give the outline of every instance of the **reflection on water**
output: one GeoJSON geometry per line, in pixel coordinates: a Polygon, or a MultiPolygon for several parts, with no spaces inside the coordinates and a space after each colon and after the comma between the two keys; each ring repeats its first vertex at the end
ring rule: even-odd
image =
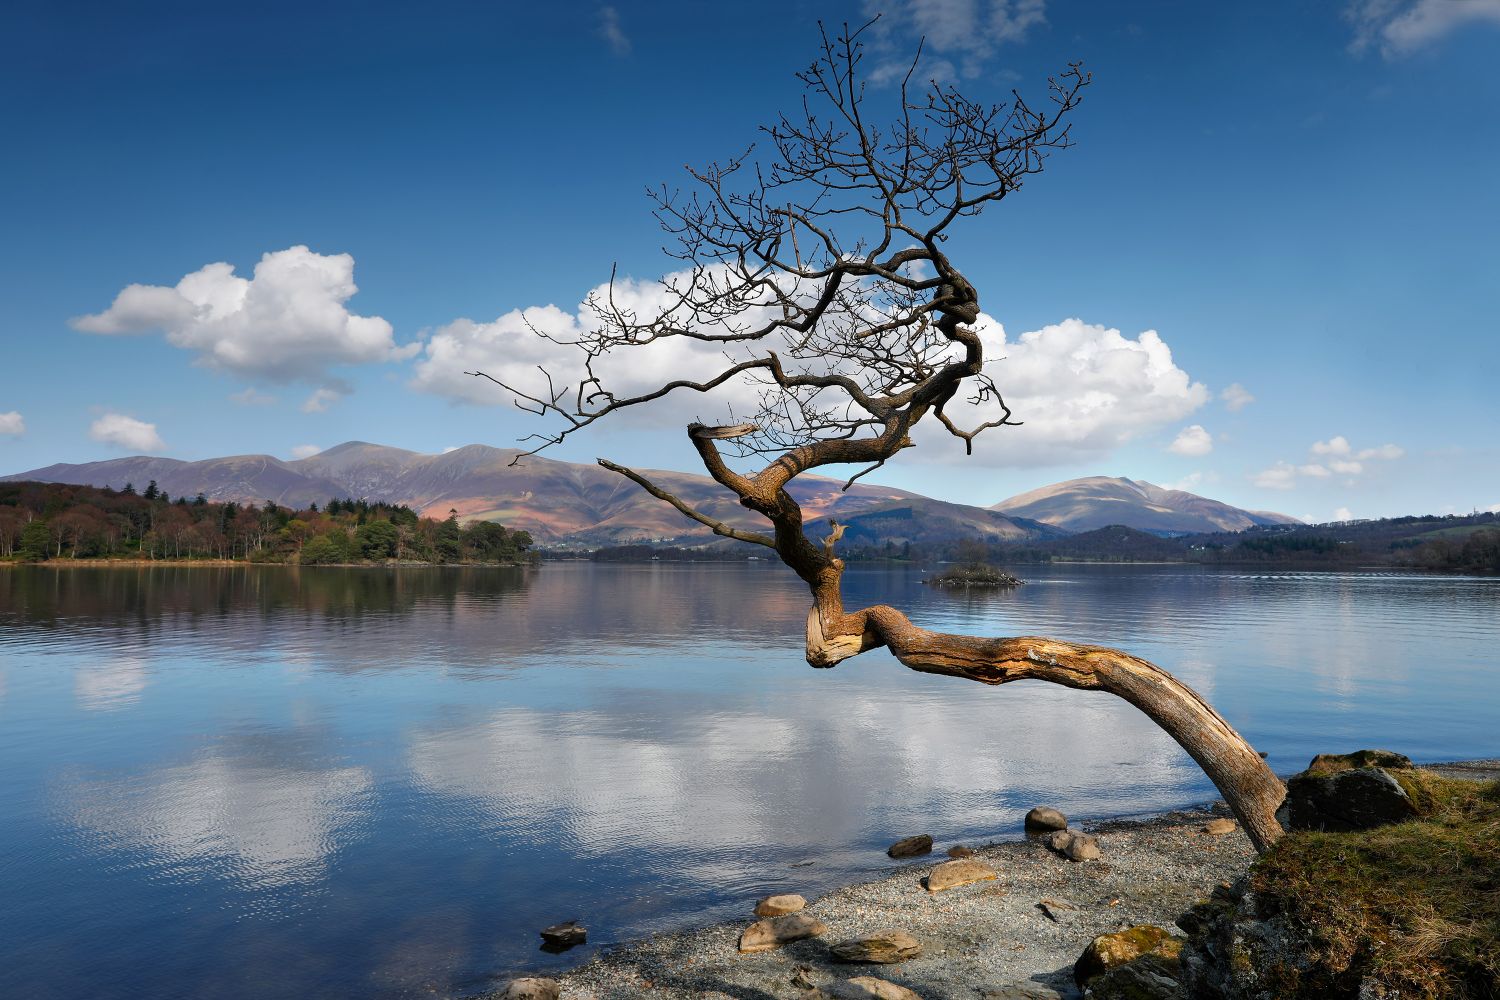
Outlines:
{"type": "MultiPolygon", "coordinates": [[[[907,671],[879,651],[824,672],[801,663],[804,591],[775,566],[561,564],[538,569],[362,570],[265,568],[17,569],[0,573],[0,920],[0,996],[321,997],[474,994],[511,970],[576,962],[535,953],[536,928],[575,917],[589,924],[591,946],[745,910],[746,900],[773,889],[814,893],[888,868],[881,848],[896,837],[927,830],[946,843],[1015,834],[1024,810],[1044,800],[1080,817],[1161,809],[1213,794],[1187,756],[1133,709],[1107,697],[1026,682],[997,689],[907,671]]],[[[935,593],[905,571],[854,570],[847,579],[851,602],[895,601],[926,626],[981,634],[1045,634],[1122,646],[1165,665],[1199,688],[1285,772],[1322,750],[1384,744],[1425,759],[1496,755],[1498,582],[1382,575],[1249,575],[1165,567],[1054,567],[1013,593],[935,593]]]]}

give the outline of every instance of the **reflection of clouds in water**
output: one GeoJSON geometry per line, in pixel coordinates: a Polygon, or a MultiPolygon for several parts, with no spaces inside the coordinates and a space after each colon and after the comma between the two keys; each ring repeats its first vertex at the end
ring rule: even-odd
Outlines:
{"type": "Polygon", "coordinates": [[[1107,812],[1103,796],[1120,796],[1122,779],[1128,783],[1124,808],[1152,808],[1151,794],[1176,796],[1195,765],[1146,718],[1113,698],[1033,685],[994,690],[951,686],[936,694],[896,689],[874,696],[840,687],[799,684],[778,695],[777,713],[701,711],[685,724],[679,706],[661,705],[659,718],[620,719],[595,710],[548,714],[521,708],[505,708],[480,721],[421,733],[411,744],[410,767],[419,785],[440,795],[471,799],[510,839],[567,841],[580,853],[598,856],[634,846],[654,851],[740,848],[835,849],[900,825],[940,826],[945,822],[998,831],[1014,826],[1038,789],[1061,801],[1089,801],[1090,812],[1107,812]]]}
{"type": "Polygon", "coordinates": [[[364,817],[372,779],[369,771],[360,767],[315,768],[275,758],[275,748],[251,746],[251,754],[213,750],[184,765],[157,769],[142,781],[132,783],[116,777],[76,777],[59,788],[72,822],[130,847],[155,852],[175,871],[204,876],[229,874],[237,882],[260,888],[314,882],[323,876],[327,857],[337,848],[340,831],[364,817]]]}
{"type": "Polygon", "coordinates": [[[149,681],[144,661],[133,656],[83,665],[77,668],[74,675],[74,687],[75,697],[80,707],[89,711],[113,711],[135,704],[149,681]]]}

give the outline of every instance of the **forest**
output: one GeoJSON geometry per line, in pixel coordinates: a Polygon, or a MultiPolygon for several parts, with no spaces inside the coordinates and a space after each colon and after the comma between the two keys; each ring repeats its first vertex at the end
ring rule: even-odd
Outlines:
{"type": "Polygon", "coordinates": [[[138,492],[132,483],[121,489],[33,482],[0,483],[0,558],[13,561],[82,560],[225,560],[316,565],[399,562],[454,564],[531,562],[533,540],[527,532],[480,520],[461,526],[455,511],[443,520],[422,517],[406,506],[338,498],[300,510],[277,505],[210,501],[204,496],[170,498],[154,481],[138,492]]]}

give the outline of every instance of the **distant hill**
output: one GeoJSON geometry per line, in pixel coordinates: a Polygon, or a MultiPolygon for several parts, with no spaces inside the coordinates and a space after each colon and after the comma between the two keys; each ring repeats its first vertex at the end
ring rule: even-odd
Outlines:
{"type": "Polygon", "coordinates": [[[1165,489],[1148,482],[1112,477],[1085,477],[1051,485],[1006,499],[990,508],[1013,517],[1038,521],[1072,532],[1086,532],[1116,524],[1159,535],[1193,534],[1220,531],[1238,531],[1261,525],[1300,524],[1300,520],[1280,513],[1249,511],[1183,491],[1165,489]]]}
{"type": "MultiPolygon", "coordinates": [[[[174,496],[203,494],[212,501],[265,502],[298,508],[342,496],[408,506],[427,516],[443,517],[452,508],[464,519],[495,520],[530,532],[538,541],[608,544],[705,536],[709,533],[619,475],[592,464],[565,462],[533,456],[512,467],[517,450],[472,445],[442,454],[425,454],[363,442],[347,442],[305,459],[287,462],[267,455],[238,456],[192,462],[140,456],[78,465],[57,465],[0,478],[121,487],[130,481],[140,490],[151,480],[174,496]]],[[[937,501],[900,489],[858,484],[843,492],[840,480],[802,475],[789,488],[811,521],[832,517],[845,521],[863,513],[891,509],[922,510],[936,519],[922,530],[937,531],[941,525],[1003,539],[1051,537],[1056,530],[1020,522],[999,512],[937,501]]],[[[761,527],[767,523],[707,476],[644,469],[664,488],[712,516],[741,527],[761,527]]]]}

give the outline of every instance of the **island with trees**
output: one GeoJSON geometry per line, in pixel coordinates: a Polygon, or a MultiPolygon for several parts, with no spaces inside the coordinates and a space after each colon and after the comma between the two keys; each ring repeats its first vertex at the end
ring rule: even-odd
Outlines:
{"type": "Polygon", "coordinates": [[[139,492],[132,483],[119,489],[37,482],[0,483],[0,560],[11,562],[78,561],[231,561],[300,565],[513,564],[534,561],[533,540],[525,530],[511,530],[495,522],[475,520],[463,525],[454,510],[443,520],[420,516],[407,506],[344,498],[298,510],[267,501],[260,504],[212,501],[203,496],[170,498],[152,482],[139,492]]]}

